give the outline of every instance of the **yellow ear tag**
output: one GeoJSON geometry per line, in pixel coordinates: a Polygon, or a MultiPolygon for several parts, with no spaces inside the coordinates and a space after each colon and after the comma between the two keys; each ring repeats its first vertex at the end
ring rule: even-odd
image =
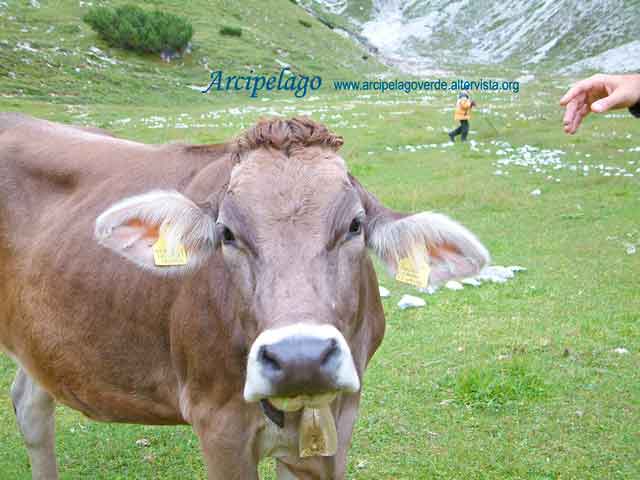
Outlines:
{"type": "Polygon", "coordinates": [[[430,267],[428,263],[426,254],[424,255],[416,255],[400,259],[397,269],[396,280],[416,287],[420,289],[424,289],[428,286],[430,271],[430,267]]]}
{"type": "Polygon", "coordinates": [[[166,240],[161,230],[157,242],[153,245],[152,249],[154,257],[154,262],[156,266],[182,266],[188,264],[188,256],[184,247],[182,244],[178,244],[173,251],[170,251],[167,246],[166,240]]]}

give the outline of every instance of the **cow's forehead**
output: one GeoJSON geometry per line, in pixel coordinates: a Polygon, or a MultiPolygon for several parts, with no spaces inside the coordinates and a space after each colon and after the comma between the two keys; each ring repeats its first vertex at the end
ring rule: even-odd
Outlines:
{"type": "Polygon", "coordinates": [[[292,151],[288,155],[278,150],[270,149],[257,149],[247,154],[234,168],[231,174],[229,185],[229,190],[237,197],[263,198],[267,199],[274,196],[281,198],[292,198],[302,193],[319,197],[330,197],[350,186],[347,170],[344,160],[335,152],[321,147],[307,147],[292,151]]]}
{"type": "Polygon", "coordinates": [[[251,152],[234,167],[227,192],[228,201],[223,201],[220,220],[225,222],[232,218],[244,218],[244,225],[251,225],[256,238],[269,238],[276,232],[291,225],[307,226],[306,232],[320,234],[326,230],[329,219],[338,208],[343,208],[345,193],[354,193],[343,159],[334,152],[329,152],[325,149],[312,147],[303,150],[290,152],[288,156],[278,150],[259,149],[251,152]]]}

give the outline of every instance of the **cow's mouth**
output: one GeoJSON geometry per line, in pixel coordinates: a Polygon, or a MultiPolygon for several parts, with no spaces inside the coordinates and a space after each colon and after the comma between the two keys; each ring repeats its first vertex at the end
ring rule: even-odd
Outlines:
{"type": "Polygon", "coordinates": [[[331,392],[319,395],[300,395],[293,397],[273,397],[260,400],[261,407],[265,416],[280,428],[284,428],[285,422],[285,412],[296,412],[306,408],[318,409],[330,405],[337,396],[336,392],[331,392]]]}
{"type": "Polygon", "coordinates": [[[319,395],[300,395],[293,397],[271,397],[260,401],[264,413],[270,420],[281,428],[285,427],[285,412],[301,412],[297,418],[298,424],[298,446],[300,458],[319,456],[332,456],[337,453],[338,443],[338,438],[335,419],[330,405],[337,396],[336,391],[319,395]]]}
{"type": "Polygon", "coordinates": [[[285,420],[285,412],[276,408],[270,401],[266,399],[262,399],[260,402],[261,407],[265,416],[280,428],[284,428],[285,420]]]}

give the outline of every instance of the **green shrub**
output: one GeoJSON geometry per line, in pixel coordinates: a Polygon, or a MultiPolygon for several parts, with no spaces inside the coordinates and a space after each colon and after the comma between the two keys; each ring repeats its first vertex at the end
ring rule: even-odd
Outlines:
{"type": "Polygon", "coordinates": [[[142,52],[160,52],[166,49],[181,51],[187,46],[193,35],[193,27],[188,21],[181,17],[172,14],[159,11],[148,12],[136,6],[130,5],[125,5],[115,9],[104,7],[92,7],[83,19],[95,31],[111,46],[142,52]]]}
{"type": "Polygon", "coordinates": [[[219,32],[221,35],[234,36],[240,37],[242,34],[242,30],[240,27],[228,26],[225,26],[221,27],[219,32]]]}
{"type": "Polygon", "coordinates": [[[305,20],[301,19],[299,19],[299,23],[304,26],[308,28],[311,28],[312,26],[313,25],[309,22],[305,20]]]}

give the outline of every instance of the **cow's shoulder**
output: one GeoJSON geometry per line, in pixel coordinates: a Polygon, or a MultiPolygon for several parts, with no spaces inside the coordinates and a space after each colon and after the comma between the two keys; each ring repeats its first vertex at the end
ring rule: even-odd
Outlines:
{"type": "Polygon", "coordinates": [[[227,145],[192,145],[177,143],[153,145],[120,138],[103,129],[62,124],[11,113],[0,113],[0,161],[6,165],[19,166],[21,171],[15,174],[31,175],[35,173],[40,178],[67,177],[103,179],[123,175],[131,181],[148,179],[174,178],[181,184],[181,176],[188,175],[222,157],[227,153],[227,145]]]}
{"type": "Polygon", "coordinates": [[[172,190],[192,192],[195,200],[207,198],[223,187],[231,169],[230,155],[226,145],[146,144],[81,129],[77,127],[36,119],[18,114],[0,114],[0,211],[14,212],[4,216],[4,223],[9,222],[10,229],[18,229],[24,218],[28,218],[32,229],[42,228],[41,223],[54,216],[59,219],[89,224],[108,205],[123,198],[154,190],[172,190]]]}

